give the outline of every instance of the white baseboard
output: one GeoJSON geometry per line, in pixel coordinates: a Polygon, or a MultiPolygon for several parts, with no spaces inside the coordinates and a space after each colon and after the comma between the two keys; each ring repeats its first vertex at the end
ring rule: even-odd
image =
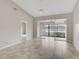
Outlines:
{"type": "Polygon", "coordinates": [[[17,41],[17,42],[10,44],[6,46],[0,48],[0,50],[2,50],[9,47],[16,45],[20,43],[20,41],[17,41]]]}

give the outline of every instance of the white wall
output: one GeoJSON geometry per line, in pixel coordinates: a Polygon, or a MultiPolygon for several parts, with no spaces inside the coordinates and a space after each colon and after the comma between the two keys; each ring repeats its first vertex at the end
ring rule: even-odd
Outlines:
{"type": "Polygon", "coordinates": [[[0,0],[0,48],[13,44],[20,41],[21,40],[20,33],[21,29],[20,31],[21,24],[21,20],[26,20],[27,22],[27,39],[32,39],[32,17],[27,14],[21,9],[11,1],[9,0],[0,0]],[[15,10],[12,8],[17,8],[17,10],[15,10]]]}
{"type": "Polygon", "coordinates": [[[76,6],[73,12],[73,16],[74,24],[74,45],[78,50],[79,48],[79,1],[78,1],[76,6]]]}

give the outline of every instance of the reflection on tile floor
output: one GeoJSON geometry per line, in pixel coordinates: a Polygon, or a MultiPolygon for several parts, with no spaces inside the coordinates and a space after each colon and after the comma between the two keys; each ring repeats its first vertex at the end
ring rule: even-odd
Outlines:
{"type": "Polygon", "coordinates": [[[8,48],[0,51],[0,59],[79,59],[79,54],[72,45],[67,43],[68,42],[62,41],[53,41],[55,40],[51,38],[47,38],[45,39],[40,39],[34,40],[36,39],[32,40],[27,40],[29,41],[25,40],[21,40],[23,41],[19,44],[15,46],[11,47],[8,48]]]}

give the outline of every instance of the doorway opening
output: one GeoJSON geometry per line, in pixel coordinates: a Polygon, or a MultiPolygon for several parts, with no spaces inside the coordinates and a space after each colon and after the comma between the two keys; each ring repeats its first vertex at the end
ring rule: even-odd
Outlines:
{"type": "Polygon", "coordinates": [[[26,38],[27,36],[27,22],[25,21],[21,21],[21,38],[26,38]]]}

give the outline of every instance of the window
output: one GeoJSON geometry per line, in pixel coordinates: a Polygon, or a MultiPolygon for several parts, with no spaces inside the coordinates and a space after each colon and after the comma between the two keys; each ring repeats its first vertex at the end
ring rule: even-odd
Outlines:
{"type": "Polygon", "coordinates": [[[66,21],[66,19],[57,19],[53,21],[43,22],[45,21],[41,22],[40,23],[40,36],[52,37],[65,38],[66,38],[67,33],[66,35],[66,30],[67,26],[66,28],[67,24],[65,23],[66,21]]]}

